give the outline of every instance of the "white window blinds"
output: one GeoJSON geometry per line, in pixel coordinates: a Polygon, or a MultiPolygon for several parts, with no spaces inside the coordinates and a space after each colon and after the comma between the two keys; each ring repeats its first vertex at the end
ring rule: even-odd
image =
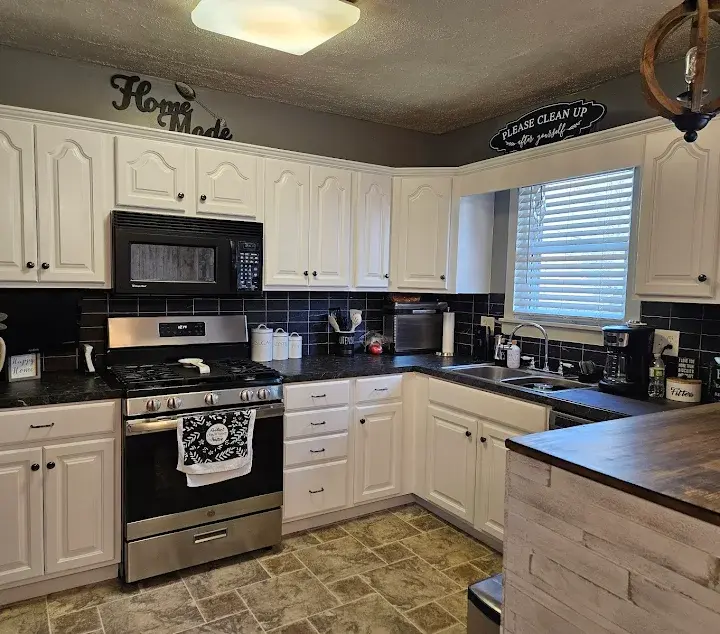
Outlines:
{"type": "Polygon", "coordinates": [[[513,310],[516,315],[547,316],[560,321],[587,323],[596,320],[625,320],[628,259],[633,203],[634,169],[624,169],[520,188],[518,198],[518,215],[514,283],[513,310]]]}

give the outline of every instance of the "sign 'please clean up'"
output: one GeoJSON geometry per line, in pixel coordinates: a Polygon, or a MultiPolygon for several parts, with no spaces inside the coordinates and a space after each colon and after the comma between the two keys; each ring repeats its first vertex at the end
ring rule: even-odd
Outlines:
{"type": "Polygon", "coordinates": [[[507,153],[540,146],[581,135],[591,130],[606,114],[606,106],[598,102],[579,99],[573,102],[552,104],[536,109],[509,123],[498,131],[490,140],[490,147],[498,152],[507,153]]]}

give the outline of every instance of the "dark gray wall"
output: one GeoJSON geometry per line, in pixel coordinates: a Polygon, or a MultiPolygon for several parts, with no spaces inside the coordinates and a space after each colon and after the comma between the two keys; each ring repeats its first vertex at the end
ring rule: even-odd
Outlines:
{"type": "Polygon", "coordinates": [[[492,249],[491,272],[490,293],[505,293],[506,283],[508,235],[511,190],[495,191],[494,221],[492,249]]]}
{"type": "MultiPolygon", "coordinates": [[[[422,166],[437,165],[435,149],[439,141],[437,136],[337,115],[313,111],[286,104],[206,89],[198,88],[200,98],[210,108],[226,119],[233,134],[233,140],[264,146],[390,166],[422,166]]],[[[115,72],[133,73],[32,52],[0,47],[0,103],[4,104],[158,128],[155,114],[139,112],[134,106],[120,112],[112,106],[112,101],[120,99],[120,92],[110,86],[110,78],[115,72]]],[[[158,99],[181,100],[171,81],[144,76],[152,82],[152,95],[158,99]]],[[[196,105],[192,116],[193,124],[211,128],[215,120],[196,105]]]]}

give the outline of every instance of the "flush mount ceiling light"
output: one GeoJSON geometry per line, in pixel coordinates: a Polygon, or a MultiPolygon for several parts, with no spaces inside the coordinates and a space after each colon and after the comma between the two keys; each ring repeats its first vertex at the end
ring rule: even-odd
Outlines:
{"type": "Polygon", "coordinates": [[[201,0],[191,14],[193,23],[199,28],[296,55],[303,55],[356,23],[361,11],[351,3],[344,0],[201,0]]]}

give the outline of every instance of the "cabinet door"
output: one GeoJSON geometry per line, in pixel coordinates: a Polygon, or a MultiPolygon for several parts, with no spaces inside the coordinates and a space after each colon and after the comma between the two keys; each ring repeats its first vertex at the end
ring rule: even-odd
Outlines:
{"type": "Polygon", "coordinates": [[[260,160],[256,157],[233,152],[205,149],[196,149],[197,182],[197,214],[235,218],[245,220],[261,220],[261,214],[258,205],[258,165],[260,160]]]}
{"type": "Polygon", "coordinates": [[[356,407],[354,426],[356,432],[354,453],[355,457],[354,502],[358,503],[401,494],[402,444],[402,404],[390,404],[369,406],[356,407]]]}
{"type": "Polygon", "coordinates": [[[477,510],[474,524],[477,529],[484,531],[502,540],[504,523],[506,454],[505,439],[519,435],[519,432],[492,423],[482,422],[479,441],[479,456],[477,468],[477,510]]]}
{"type": "Polygon", "coordinates": [[[675,130],[648,135],[646,141],[646,156],[643,171],[642,199],[638,230],[638,249],[635,292],[639,295],[686,298],[713,298],[718,286],[717,274],[717,247],[720,210],[718,191],[720,144],[717,139],[720,130],[712,124],[696,143],[689,144],[684,141],[681,134],[675,130]]]}
{"type": "Polygon", "coordinates": [[[196,207],[193,177],[193,148],[184,145],[160,142],[138,138],[117,136],[115,148],[116,187],[116,203],[122,206],[163,210],[180,213],[189,213],[196,207]]]}
{"type": "Polygon", "coordinates": [[[40,282],[86,283],[110,283],[109,256],[111,200],[108,191],[112,171],[109,162],[108,136],[99,133],[52,126],[38,125],[36,131],[37,167],[37,199],[39,240],[40,282]]]}
{"type": "Polygon", "coordinates": [[[43,537],[42,516],[43,512],[42,471],[40,467],[42,460],[42,448],[0,452],[0,552],[0,585],[42,575],[43,571],[43,537]],[[36,470],[32,469],[32,465],[37,465],[36,470]]]}
{"type": "Polygon", "coordinates": [[[451,178],[437,177],[439,178],[404,178],[400,180],[399,206],[393,217],[393,230],[398,229],[392,256],[395,260],[392,286],[400,288],[447,290],[448,254],[451,219],[451,178]]]}
{"type": "Polygon", "coordinates": [[[0,229],[0,281],[19,281],[36,282],[38,275],[35,190],[35,168],[32,124],[18,121],[0,120],[0,229]]]}
{"type": "Polygon", "coordinates": [[[114,439],[105,439],[48,446],[44,447],[45,495],[45,567],[47,574],[107,561],[114,560],[115,497],[114,492],[114,439]]]}
{"type": "Polygon", "coordinates": [[[355,286],[365,288],[387,288],[389,281],[390,249],[390,221],[391,177],[358,172],[354,206],[355,254],[355,286]]]}
{"type": "Polygon", "coordinates": [[[478,424],[476,419],[456,411],[430,404],[428,408],[426,478],[428,499],[462,519],[472,522],[474,517],[475,490],[476,434],[478,424]]]}
{"type": "Polygon", "coordinates": [[[350,287],[351,236],[351,195],[352,173],[345,170],[314,166],[311,170],[309,246],[310,284],[315,286],[350,287]]]}
{"type": "Polygon", "coordinates": [[[277,160],[266,160],[265,165],[265,285],[307,286],[309,277],[309,247],[308,243],[309,221],[309,192],[310,170],[307,165],[277,160]]]}

